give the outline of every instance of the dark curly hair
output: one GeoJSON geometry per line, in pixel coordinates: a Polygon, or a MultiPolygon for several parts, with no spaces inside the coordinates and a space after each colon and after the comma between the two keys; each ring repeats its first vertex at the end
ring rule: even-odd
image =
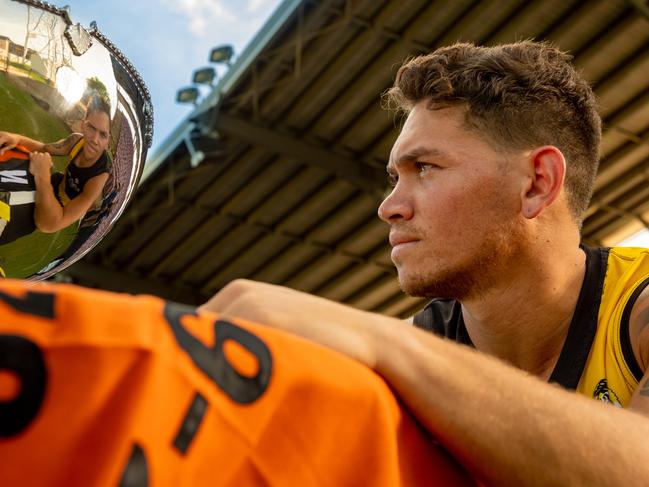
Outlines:
{"type": "Polygon", "coordinates": [[[591,198],[598,165],[601,134],[601,119],[597,112],[595,96],[591,88],[570,63],[571,56],[544,42],[523,41],[517,43],[487,47],[461,43],[441,48],[430,54],[416,57],[406,61],[397,72],[394,86],[384,94],[388,107],[408,113],[419,101],[428,100],[430,110],[458,105],[466,107],[466,122],[468,127],[485,136],[497,150],[523,150],[545,145],[554,145],[563,152],[567,166],[565,185],[571,212],[580,226],[591,198]]]}
{"type": "Polygon", "coordinates": [[[110,102],[104,97],[98,94],[94,94],[90,99],[87,106],[86,113],[86,117],[91,113],[104,113],[108,116],[108,120],[111,121],[111,113],[110,102]]]}

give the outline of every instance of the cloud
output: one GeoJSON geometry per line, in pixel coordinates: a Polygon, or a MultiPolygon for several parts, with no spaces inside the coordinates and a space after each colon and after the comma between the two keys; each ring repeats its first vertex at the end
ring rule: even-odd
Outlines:
{"type": "Polygon", "coordinates": [[[248,0],[247,4],[246,9],[249,13],[256,13],[262,10],[267,13],[269,9],[268,7],[273,6],[277,4],[277,0],[248,0]]]}
{"type": "MultiPolygon", "coordinates": [[[[225,6],[223,0],[163,0],[163,4],[173,11],[182,15],[187,19],[189,31],[194,35],[198,37],[203,37],[207,34],[207,29],[216,26],[237,21],[237,16],[225,6]]],[[[263,2],[266,0],[250,0],[254,2],[263,2]]]]}

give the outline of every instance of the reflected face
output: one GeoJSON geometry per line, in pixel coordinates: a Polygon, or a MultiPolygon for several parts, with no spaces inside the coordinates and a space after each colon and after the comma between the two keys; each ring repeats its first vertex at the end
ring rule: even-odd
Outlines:
{"type": "Polygon", "coordinates": [[[82,131],[85,141],[83,151],[86,159],[93,160],[97,160],[108,146],[109,140],[110,120],[107,114],[100,111],[88,113],[82,125],[82,131]]]}
{"type": "Polygon", "coordinates": [[[492,285],[499,273],[506,271],[508,261],[519,251],[523,241],[523,219],[520,215],[520,196],[506,155],[493,149],[487,141],[467,129],[464,120],[464,110],[460,107],[429,110],[425,101],[419,103],[411,112],[393,148],[387,170],[395,187],[379,208],[379,216],[390,225],[390,242],[392,246],[392,259],[397,268],[401,286],[405,292],[416,296],[466,299],[477,296],[492,285]]]}

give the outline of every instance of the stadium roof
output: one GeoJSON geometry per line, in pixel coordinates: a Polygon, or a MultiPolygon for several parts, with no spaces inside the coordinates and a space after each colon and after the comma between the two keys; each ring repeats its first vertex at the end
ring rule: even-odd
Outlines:
{"type": "Polygon", "coordinates": [[[371,310],[405,317],[422,304],[400,292],[390,260],[386,226],[376,218],[376,209],[385,188],[385,164],[397,131],[394,117],[380,109],[380,93],[390,86],[397,68],[405,58],[461,39],[487,45],[528,38],[548,39],[574,55],[576,64],[594,85],[605,123],[601,169],[583,232],[586,243],[604,244],[635,227],[646,227],[649,206],[649,8],[645,1],[519,0],[451,1],[407,0],[286,0],[205,100],[178,127],[151,159],[135,200],[108,236],[91,254],[65,272],[81,284],[131,292],[147,292],[187,303],[200,303],[233,278],[244,277],[286,285],[371,310]]]}

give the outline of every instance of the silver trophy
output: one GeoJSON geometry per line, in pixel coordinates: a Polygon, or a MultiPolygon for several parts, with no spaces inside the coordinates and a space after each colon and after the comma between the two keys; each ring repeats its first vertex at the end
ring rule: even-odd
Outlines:
{"type": "Polygon", "coordinates": [[[142,79],[128,60],[98,29],[94,22],[88,29],[72,23],[68,10],[35,0],[0,0],[0,275],[9,278],[44,279],[72,264],[93,248],[109,230],[123,211],[136,188],[152,138],[153,114],[149,93],[142,79]]]}

